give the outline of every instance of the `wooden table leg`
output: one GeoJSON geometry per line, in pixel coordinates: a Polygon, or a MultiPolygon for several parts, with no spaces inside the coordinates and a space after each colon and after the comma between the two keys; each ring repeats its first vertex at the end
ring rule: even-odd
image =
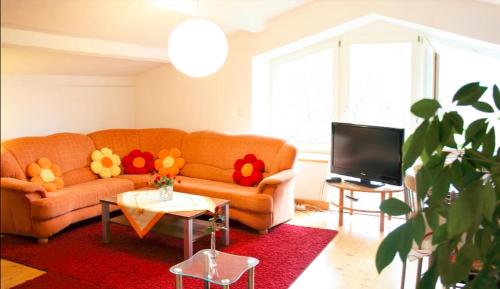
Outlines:
{"type": "Polygon", "coordinates": [[[102,218],[101,216],[102,222],[102,242],[105,243],[109,243],[110,241],[110,228],[109,219],[110,221],[109,203],[101,202],[102,208],[102,218]]]}
{"type": "Polygon", "coordinates": [[[222,242],[224,246],[228,246],[230,242],[230,233],[229,214],[229,204],[227,204],[222,207],[222,211],[224,218],[224,228],[225,228],[222,233],[222,242]]]}
{"type": "MultiPolygon", "coordinates": [[[[393,197],[392,194],[392,192],[388,192],[389,199],[393,197]]],[[[391,215],[388,214],[388,220],[391,220],[391,215]]]]}
{"type": "Polygon", "coordinates": [[[191,257],[193,252],[193,219],[184,219],[184,259],[187,259],[191,257]]]}
{"type": "MultiPolygon", "coordinates": [[[[384,220],[385,222],[384,212],[380,211],[380,232],[383,232],[384,230],[384,220]]],[[[381,192],[381,204],[385,199],[385,194],[386,194],[385,192],[381,192]]]]}
{"type": "Polygon", "coordinates": [[[339,188],[339,227],[343,226],[343,219],[344,201],[344,190],[343,188],[339,188]]]}
{"type": "Polygon", "coordinates": [[[350,190],[350,198],[351,196],[350,201],[350,210],[349,214],[352,215],[353,213],[353,192],[354,191],[350,190]]]}

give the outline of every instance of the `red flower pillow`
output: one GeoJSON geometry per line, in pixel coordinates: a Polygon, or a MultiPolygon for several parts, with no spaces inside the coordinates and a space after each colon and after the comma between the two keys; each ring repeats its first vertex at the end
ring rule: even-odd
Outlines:
{"type": "Polygon", "coordinates": [[[263,178],[263,173],[265,166],[263,160],[258,160],[254,154],[248,154],[242,159],[238,159],[234,164],[234,168],[235,170],[233,174],[233,178],[234,182],[243,186],[253,186],[259,183],[263,178]]]}
{"type": "Polygon", "coordinates": [[[154,168],[154,158],[151,152],[142,152],[138,149],[134,149],[126,156],[122,159],[122,163],[124,168],[124,174],[145,174],[153,172],[154,168]]]}

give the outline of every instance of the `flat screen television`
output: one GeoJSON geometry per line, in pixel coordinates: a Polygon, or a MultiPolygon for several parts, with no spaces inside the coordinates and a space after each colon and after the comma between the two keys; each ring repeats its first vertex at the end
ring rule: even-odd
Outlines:
{"type": "Polygon", "coordinates": [[[332,127],[331,166],[330,172],[337,174],[361,179],[358,181],[350,181],[363,185],[373,187],[378,185],[372,184],[371,181],[395,185],[402,185],[402,146],[404,139],[404,129],[333,122],[332,127]]]}

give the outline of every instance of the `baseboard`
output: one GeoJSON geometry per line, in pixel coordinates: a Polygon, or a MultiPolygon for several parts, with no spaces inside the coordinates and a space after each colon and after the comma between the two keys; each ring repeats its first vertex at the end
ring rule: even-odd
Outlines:
{"type": "Polygon", "coordinates": [[[302,199],[296,198],[295,201],[296,204],[305,204],[317,207],[323,210],[329,210],[329,202],[325,201],[316,200],[302,199]]]}

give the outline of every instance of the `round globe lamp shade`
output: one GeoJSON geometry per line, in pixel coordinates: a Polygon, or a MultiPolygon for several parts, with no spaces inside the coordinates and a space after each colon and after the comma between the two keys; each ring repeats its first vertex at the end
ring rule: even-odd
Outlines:
{"type": "Polygon", "coordinates": [[[170,60],[175,67],[180,71],[185,74],[192,77],[202,77],[210,75],[214,73],[220,69],[226,60],[228,47],[226,37],[223,31],[214,23],[200,19],[194,19],[183,22],[177,26],[169,36],[168,45],[168,52],[170,60]]]}

